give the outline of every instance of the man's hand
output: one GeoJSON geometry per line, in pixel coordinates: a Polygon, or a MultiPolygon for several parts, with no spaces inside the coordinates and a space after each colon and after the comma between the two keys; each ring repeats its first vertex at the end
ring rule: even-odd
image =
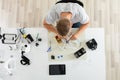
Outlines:
{"type": "Polygon", "coordinates": [[[60,35],[58,34],[56,35],[59,39],[63,39],[64,38],[60,35]]]}
{"type": "Polygon", "coordinates": [[[56,34],[58,34],[57,30],[55,28],[52,24],[48,24],[44,18],[43,24],[45,28],[49,31],[54,32],[56,34]]]}
{"type": "Polygon", "coordinates": [[[74,40],[78,39],[79,35],[75,34],[73,34],[71,38],[70,39],[70,40],[74,40]]]}
{"type": "Polygon", "coordinates": [[[72,35],[73,36],[69,39],[72,40],[76,40],[84,30],[88,27],[89,23],[88,21],[86,24],[82,24],[76,33],[72,35]]]}

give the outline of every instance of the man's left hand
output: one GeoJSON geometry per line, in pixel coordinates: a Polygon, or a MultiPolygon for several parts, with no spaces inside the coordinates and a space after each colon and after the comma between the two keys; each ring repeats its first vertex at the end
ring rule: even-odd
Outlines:
{"type": "Polygon", "coordinates": [[[77,34],[73,34],[71,38],[70,39],[70,40],[74,40],[78,39],[79,36],[77,34]]]}

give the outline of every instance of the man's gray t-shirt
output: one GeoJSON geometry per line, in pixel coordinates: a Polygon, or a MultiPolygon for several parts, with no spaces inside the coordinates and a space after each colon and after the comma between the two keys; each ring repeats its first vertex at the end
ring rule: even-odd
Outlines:
{"type": "Polygon", "coordinates": [[[49,11],[45,19],[47,20],[45,21],[49,24],[53,24],[60,19],[60,14],[63,12],[71,12],[72,14],[71,22],[74,24],[74,23],[81,22],[79,23],[84,24],[88,22],[89,20],[89,18],[85,11],[83,7],[76,3],[60,3],[55,5],[49,10],[49,11]]]}

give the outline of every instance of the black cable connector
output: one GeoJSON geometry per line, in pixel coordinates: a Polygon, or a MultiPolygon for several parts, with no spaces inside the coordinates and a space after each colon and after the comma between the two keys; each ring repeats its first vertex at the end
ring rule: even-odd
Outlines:
{"type": "Polygon", "coordinates": [[[30,65],[30,60],[25,56],[24,55],[25,51],[23,51],[21,52],[22,56],[21,55],[22,60],[19,62],[23,65],[30,65]]]}

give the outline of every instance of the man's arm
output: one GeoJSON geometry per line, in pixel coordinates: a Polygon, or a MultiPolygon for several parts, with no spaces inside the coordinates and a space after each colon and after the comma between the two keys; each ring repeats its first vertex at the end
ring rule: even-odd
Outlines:
{"type": "Polygon", "coordinates": [[[52,24],[48,24],[44,18],[43,24],[45,28],[49,31],[51,31],[57,34],[57,30],[55,28],[52,24]]]}
{"type": "Polygon", "coordinates": [[[74,34],[73,35],[70,40],[76,40],[83,31],[88,27],[89,23],[88,21],[86,24],[82,24],[76,33],[74,34]]]}

